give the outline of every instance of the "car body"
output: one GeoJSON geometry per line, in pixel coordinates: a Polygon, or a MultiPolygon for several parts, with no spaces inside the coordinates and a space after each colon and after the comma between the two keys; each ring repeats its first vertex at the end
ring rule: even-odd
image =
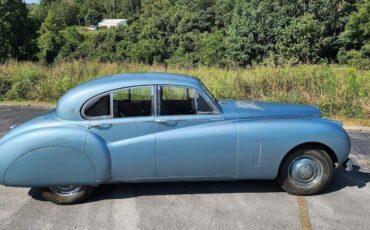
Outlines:
{"type": "Polygon", "coordinates": [[[182,75],[162,73],[132,73],[104,77],[86,82],[67,92],[59,101],[56,108],[48,113],[11,129],[0,141],[0,183],[8,186],[39,187],[77,185],[97,186],[104,183],[121,182],[147,182],[254,179],[275,179],[286,155],[300,146],[315,145],[327,152],[333,164],[341,165],[347,161],[350,149],[350,139],[340,123],[322,118],[320,110],[316,107],[305,105],[261,102],[256,101],[216,100],[198,79],[182,75]]]}

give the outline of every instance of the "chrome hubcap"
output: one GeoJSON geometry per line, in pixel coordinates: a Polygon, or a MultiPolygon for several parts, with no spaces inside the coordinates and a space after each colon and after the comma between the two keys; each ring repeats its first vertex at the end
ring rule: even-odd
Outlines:
{"type": "Polygon", "coordinates": [[[82,186],[74,185],[71,185],[67,186],[55,186],[49,187],[52,192],[62,195],[71,195],[78,192],[82,189],[82,186]]]}
{"type": "Polygon", "coordinates": [[[306,186],[318,183],[321,179],[323,175],[323,167],[320,161],[319,162],[316,158],[309,156],[301,156],[293,161],[290,166],[290,175],[293,180],[297,183],[303,186],[306,186]]]}

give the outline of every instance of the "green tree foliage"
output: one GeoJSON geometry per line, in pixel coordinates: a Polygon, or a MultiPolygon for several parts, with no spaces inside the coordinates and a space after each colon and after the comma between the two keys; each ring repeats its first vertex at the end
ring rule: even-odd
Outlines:
{"type": "MultiPolygon", "coordinates": [[[[30,15],[34,22],[33,31],[39,30],[40,36],[38,40],[40,60],[50,63],[57,60],[84,58],[102,61],[120,61],[125,60],[150,64],[157,63],[190,67],[198,65],[219,66],[245,66],[257,64],[334,63],[362,63],[357,66],[366,66],[370,51],[369,34],[370,0],[244,0],[64,0],[41,0],[39,5],[30,7],[30,15]],[[129,18],[127,26],[89,32],[78,26],[86,26],[96,24],[103,18],[129,18]]],[[[9,55],[12,40],[3,35],[0,39],[3,45],[0,49],[3,59],[14,56],[9,55]]],[[[18,22],[7,23],[0,19],[1,31],[10,31],[12,26],[18,22]]]]}
{"type": "Polygon", "coordinates": [[[61,48],[63,46],[64,40],[61,30],[63,29],[64,25],[63,21],[58,20],[57,16],[56,16],[55,12],[50,10],[45,20],[41,26],[40,31],[40,36],[38,40],[38,43],[40,50],[38,54],[39,60],[43,61],[47,63],[52,63],[58,55],[61,48]]]}
{"type": "Polygon", "coordinates": [[[282,31],[281,38],[278,44],[279,51],[283,59],[288,60],[295,62],[302,63],[316,63],[320,61],[321,57],[321,50],[322,46],[321,41],[325,27],[324,25],[314,18],[314,15],[308,13],[294,20],[289,26],[285,27],[282,31]]]}
{"type": "Polygon", "coordinates": [[[77,59],[81,57],[81,55],[78,50],[78,49],[80,45],[83,41],[83,36],[79,33],[75,27],[67,27],[67,28],[61,31],[60,33],[62,37],[62,39],[60,39],[63,44],[60,49],[56,58],[58,60],[73,59],[77,59]]]}
{"type": "Polygon", "coordinates": [[[23,60],[26,59],[32,59],[36,47],[34,41],[36,35],[33,21],[28,17],[28,10],[26,6],[22,0],[0,0],[0,62],[5,60],[8,58],[14,58],[23,60]]]}
{"type": "Polygon", "coordinates": [[[370,69],[370,0],[365,0],[365,1],[357,5],[357,11],[350,16],[344,32],[340,35],[344,46],[340,51],[338,55],[338,59],[340,63],[353,65],[362,68],[370,69]]]}
{"type": "Polygon", "coordinates": [[[279,1],[264,1],[252,0],[250,1],[238,1],[233,13],[231,24],[228,28],[227,31],[228,38],[227,39],[228,56],[230,60],[240,65],[245,65],[252,64],[252,62],[260,62],[272,52],[276,52],[276,48],[275,45],[279,39],[280,34],[282,29],[287,26],[291,17],[289,17],[291,9],[283,3],[279,1]]]}
{"type": "Polygon", "coordinates": [[[94,9],[89,9],[86,14],[84,18],[86,26],[87,25],[96,25],[101,21],[102,17],[102,16],[101,12],[98,11],[94,9]]]}

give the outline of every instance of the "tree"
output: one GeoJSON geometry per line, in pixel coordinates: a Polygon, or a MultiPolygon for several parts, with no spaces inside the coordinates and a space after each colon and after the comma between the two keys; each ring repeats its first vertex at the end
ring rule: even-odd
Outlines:
{"type": "Polygon", "coordinates": [[[212,33],[205,33],[201,34],[199,39],[197,42],[197,55],[199,59],[199,63],[210,66],[211,65],[224,65],[225,63],[225,52],[224,39],[224,35],[222,31],[215,31],[212,33]]]}
{"type": "Polygon", "coordinates": [[[268,1],[252,0],[250,1],[238,1],[234,9],[231,24],[226,31],[227,35],[226,43],[228,60],[239,65],[249,65],[261,62],[272,52],[276,53],[276,44],[279,39],[282,28],[288,26],[294,12],[291,8],[289,3],[283,4],[278,1],[268,1]]]}
{"type": "Polygon", "coordinates": [[[0,61],[4,61],[8,58],[13,58],[22,60],[26,59],[30,59],[35,51],[35,47],[32,40],[35,39],[36,34],[33,22],[28,18],[28,11],[25,4],[22,0],[0,0],[0,61]]]}
{"type": "Polygon", "coordinates": [[[321,56],[321,41],[325,27],[317,20],[315,19],[313,15],[307,12],[306,14],[296,19],[287,27],[282,31],[282,35],[280,40],[278,43],[278,48],[280,53],[285,60],[293,60],[300,63],[316,63],[320,60],[321,56]]]}
{"type": "Polygon", "coordinates": [[[314,19],[319,21],[321,25],[325,28],[321,36],[321,48],[320,46],[321,52],[320,57],[324,60],[335,63],[338,51],[341,47],[340,39],[339,38],[339,34],[344,30],[345,26],[348,21],[349,16],[356,8],[355,4],[356,0],[315,0],[313,1],[309,1],[309,7],[307,13],[314,15],[314,19]]]}
{"type": "Polygon", "coordinates": [[[0,27],[0,62],[4,61],[5,60],[10,57],[11,57],[11,40],[10,36],[11,32],[11,25],[5,16],[10,13],[6,11],[8,11],[2,3],[4,2],[0,2],[0,27]]]}
{"type": "MultiPolygon", "coordinates": [[[[87,25],[96,24],[103,18],[128,18],[127,26],[117,29],[109,29],[105,31],[89,32],[67,30],[67,39],[65,31],[47,33],[47,29],[41,30],[44,41],[46,36],[55,49],[49,49],[50,56],[43,51],[50,62],[58,53],[51,55],[54,52],[63,52],[58,58],[88,58],[102,61],[129,60],[151,63],[159,62],[185,66],[206,65],[237,65],[242,66],[265,63],[273,61],[275,65],[294,60],[295,63],[327,63],[336,62],[339,49],[342,56],[340,60],[367,57],[370,51],[367,34],[369,9],[365,8],[370,0],[300,0],[294,1],[266,0],[114,0],[41,0],[40,4],[32,8],[32,16],[37,19],[40,26],[45,20],[50,10],[54,12],[54,20],[63,26],[87,25]],[[357,11],[349,17],[356,8],[356,2],[360,2],[357,11]],[[348,56],[343,52],[353,50],[360,53],[351,52],[348,56]],[[337,36],[346,28],[345,35],[337,36]],[[82,41],[78,47],[76,41],[82,41]]],[[[1,20],[3,31],[9,30],[1,20]]],[[[0,50],[9,50],[8,46],[4,45],[0,50]]]]}
{"type": "Polygon", "coordinates": [[[58,21],[54,12],[50,10],[44,22],[41,26],[40,32],[40,36],[38,40],[38,43],[40,51],[38,55],[39,60],[43,61],[47,63],[52,63],[58,55],[61,48],[64,43],[64,38],[60,32],[64,26],[64,22],[58,21]]]}
{"type": "Polygon", "coordinates": [[[79,58],[81,54],[77,51],[80,45],[83,41],[83,36],[79,33],[75,27],[67,27],[67,28],[63,30],[60,32],[63,38],[63,45],[60,49],[56,58],[56,60],[70,59],[75,58],[79,58]]]}
{"type": "Polygon", "coordinates": [[[49,10],[51,10],[55,13],[57,20],[63,22],[66,26],[77,25],[79,24],[79,6],[76,2],[75,0],[59,0],[52,3],[49,10]]]}
{"type": "Polygon", "coordinates": [[[97,25],[102,19],[102,14],[96,10],[93,9],[89,9],[86,14],[84,20],[85,20],[85,24],[88,25],[97,25]]]}
{"type": "Polygon", "coordinates": [[[350,15],[348,23],[346,25],[345,30],[341,33],[340,37],[344,47],[343,48],[338,55],[338,59],[340,63],[353,65],[362,68],[368,69],[370,65],[370,0],[365,0],[364,2],[357,5],[357,10],[350,15]]]}

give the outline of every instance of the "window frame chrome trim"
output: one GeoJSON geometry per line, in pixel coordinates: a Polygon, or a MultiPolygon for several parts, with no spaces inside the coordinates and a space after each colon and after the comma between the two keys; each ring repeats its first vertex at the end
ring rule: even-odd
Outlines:
{"type": "MultiPolygon", "coordinates": [[[[155,97],[154,86],[156,85],[150,84],[146,85],[141,85],[125,87],[120,88],[108,91],[97,95],[92,97],[85,102],[81,108],[80,113],[81,117],[86,120],[97,120],[114,119],[113,108],[113,93],[117,91],[119,91],[130,88],[150,87],[151,91],[151,99],[152,103],[151,114],[150,116],[136,116],[139,117],[154,117],[155,115],[155,111],[153,111],[153,103],[155,103],[154,98],[155,97]],[[90,105],[90,102],[98,98],[100,98],[106,96],[109,95],[110,97],[110,114],[108,117],[107,115],[101,116],[90,116],[86,115],[85,111],[87,106],[90,105]],[[154,91],[154,96],[153,94],[154,91]]],[[[123,117],[118,117],[115,119],[121,119],[125,117],[123,117]]]]}
{"type": "Polygon", "coordinates": [[[89,99],[85,102],[81,108],[81,114],[82,118],[86,119],[87,120],[93,120],[106,119],[113,118],[112,107],[112,96],[110,91],[109,91],[97,95],[89,99]],[[93,101],[95,102],[93,103],[97,103],[94,100],[102,97],[106,96],[109,95],[110,97],[110,115],[98,116],[90,116],[86,115],[85,111],[87,106],[88,107],[91,103],[93,101]]]}
{"type": "MultiPolygon", "coordinates": [[[[157,106],[156,117],[163,116],[185,116],[204,115],[219,115],[223,113],[209,100],[209,99],[205,94],[196,88],[189,86],[182,85],[166,84],[157,84],[157,106]],[[203,98],[207,103],[213,110],[212,112],[203,112],[199,113],[196,111],[197,113],[195,114],[188,114],[168,115],[161,115],[160,112],[160,104],[161,99],[159,95],[162,89],[161,86],[170,86],[175,87],[188,89],[192,89],[194,90],[196,94],[195,97],[197,97],[197,93],[198,94],[203,97],[203,98]]],[[[198,105],[196,98],[194,98],[195,100],[196,108],[197,110],[197,103],[198,105]]]]}
{"type": "MultiPolygon", "coordinates": [[[[214,102],[208,98],[207,94],[204,93],[200,90],[196,88],[189,86],[184,85],[164,84],[149,84],[145,85],[129,86],[111,90],[97,95],[92,97],[85,102],[81,108],[80,113],[81,117],[86,120],[94,120],[117,119],[122,119],[122,117],[114,118],[113,109],[113,94],[114,92],[130,88],[151,87],[152,107],[152,114],[149,116],[137,116],[140,117],[144,117],[175,116],[188,116],[201,115],[199,116],[206,115],[221,115],[222,113],[217,106],[214,105],[214,102]],[[207,103],[213,110],[212,112],[198,112],[195,114],[164,115],[160,115],[160,92],[162,86],[167,86],[178,87],[195,90],[196,98],[198,94],[204,98],[207,103]],[[86,107],[89,105],[91,101],[97,98],[102,97],[110,94],[110,116],[89,116],[85,114],[86,107]]],[[[198,104],[196,100],[196,108],[198,104]]]]}

